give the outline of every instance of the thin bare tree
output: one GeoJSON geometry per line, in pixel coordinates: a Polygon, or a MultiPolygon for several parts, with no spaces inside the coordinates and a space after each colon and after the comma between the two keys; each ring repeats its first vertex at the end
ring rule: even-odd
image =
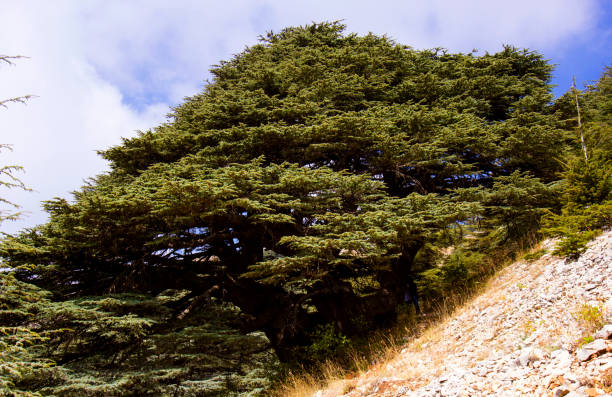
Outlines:
{"type": "Polygon", "coordinates": [[[586,145],[585,143],[583,130],[581,120],[581,115],[579,102],[578,97],[578,91],[576,87],[575,77],[573,75],[573,83],[572,90],[574,94],[575,101],[577,110],[577,114],[578,126],[580,135],[581,143],[584,155],[585,163],[589,162],[588,161],[588,157],[586,145]]]}

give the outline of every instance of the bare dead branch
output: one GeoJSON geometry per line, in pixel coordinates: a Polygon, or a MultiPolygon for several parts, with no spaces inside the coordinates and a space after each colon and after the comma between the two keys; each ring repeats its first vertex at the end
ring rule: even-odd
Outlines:
{"type": "Polygon", "coordinates": [[[205,301],[211,294],[220,289],[220,285],[215,285],[195,298],[190,305],[179,314],[178,314],[176,319],[181,320],[187,315],[196,307],[205,301]]]}
{"type": "Polygon", "coordinates": [[[0,55],[0,62],[4,62],[10,65],[14,65],[14,64],[13,60],[18,59],[28,58],[30,57],[19,55],[12,56],[8,55],[0,55]]]}
{"type": "Polygon", "coordinates": [[[26,104],[28,100],[37,97],[36,95],[26,95],[24,96],[16,97],[3,100],[0,100],[0,107],[8,108],[7,104],[10,103],[19,103],[26,104]]]}
{"type": "Polygon", "coordinates": [[[574,94],[577,111],[577,116],[578,124],[580,135],[581,143],[584,154],[584,159],[586,164],[588,161],[587,149],[585,143],[582,125],[581,120],[581,116],[579,103],[578,96],[578,92],[576,88],[575,78],[573,75],[573,83],[572,90],[574,94]]]}

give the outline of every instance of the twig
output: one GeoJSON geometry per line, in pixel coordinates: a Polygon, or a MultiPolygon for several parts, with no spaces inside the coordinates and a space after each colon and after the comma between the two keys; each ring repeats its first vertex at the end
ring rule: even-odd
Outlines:
{"type": "Polygon", "coordinates": [[[28,58],[30,57],[19,55],[12,56],[6,55],[0,55],[0,62],[4,62],[10,65],[14,65],[14,61],[13,63],[12,60],[17,59],[28,58]]]}
{"type": "Polygon", "coordinates": [[[10,103],[19,103],[26,104],[27,100],[37,97],[38,96],[32,95],[26,95],[24,96],[16,97],[3,100],[0,100],[0,106],[6,108],[8,108],[7,104],[10,103]]]}
{"type": "MultiPolygon", "coordinates": [[[[0,101],[0,107],[8,108],[7,103],[20,103],[25,104],[30,99],[37,97],[36,95],[27,95],[1,100],[0,101]]],[[[0,64],[5,63],[12,66],[16,64],[12,61],[16,59],[30,58],[22,55],[0,55],[0,64]]]]}

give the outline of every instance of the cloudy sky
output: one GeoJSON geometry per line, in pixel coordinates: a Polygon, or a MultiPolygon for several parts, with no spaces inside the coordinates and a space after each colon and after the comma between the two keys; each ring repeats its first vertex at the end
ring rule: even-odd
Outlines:
{"type": "Polygon", "coordinates": [[[257,37],[270,30],[322,21],[343,20],[349,32],[385,34],[399,42],[417,48],[445,47],[452,51],[499,51],[503,43],[537,50],[558,66],[555,74],[556,96],[568,89],[574,74],[580,86],[598,78],[605,65],[612,64],[612,0],[518,0],[510,1],[472,0],[404,0],[400,1],[318,0],[301,1],[271,0],[199,0],[53,0],[0,0],[0,55],[25,55],[30,58],[18,60],[14,66],[0,65],[0,99],[29,94],[37,95],[27,105],[11,104],[8,109],[0,108],[0,143],[12,144],[14,151],[0,153],[0,165],[19,164],[26,169],[21,178],[34,192],[0,190],[0,196],[19,203],[28,214],[21,221],[2,223],[1,230],[9,233],[46,221],[39,202],[57,196],[69,198],[70,192],[80,187],[85,179],[105,171],[107,166],[95,151],[120,143],[120,137],[134,136],[136,130],[146,130],[164,121],[169,107],[180,103],[184,97],[200,91],[209,77],[208,68],[257,42],[257,37]]]}

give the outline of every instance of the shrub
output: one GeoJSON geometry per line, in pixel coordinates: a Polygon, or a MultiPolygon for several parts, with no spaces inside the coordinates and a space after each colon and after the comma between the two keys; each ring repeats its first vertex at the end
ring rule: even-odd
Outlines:
{"type": "Polygon", "coordinates": [[[311,335],[313,343],[306,348],[306,352],[311,360],[322,362],[333,357],[337,357],[350,346],[350,342],[348,338],[340,332],[336,330],[332,324],[318,325],[311,335]]]}
{"type": "Polygon", "coordinates": [[[576,205],[567,206],[560,215],[551,214],[544,219],[544,227],[541,232],[547,236],[558,237],[562,237],[553,254],[573,259],[577,258],[586,249],[586,243],[599,234],[602,229],[612,224],[612,200],[607,200],[600,204],[593,204],[585,208],[581,208],[576,205]]]}
{"type": "Polygon", "coordinates": [[[491,270],[488,265],[485,253],[468,250],[458,249],[446,258],[445,262],[440,266],[421,273],[418,282],[420,290],[425,291],[425,294],[433,298],[439,298],[453,292],[462,292],[473,287],[479,279],[488,274],[491,270]]]}
{"type": "Polygon", "coordinates": [[[600,328],[604,325],[603,311],[601,305],[595,306],[587,304],[583,304],[574,314],[574,318],[580,322],[586,333],[590,334],[600,328]]]}
{"type": "Polygon", "coordinates": [[[535,251],[528,253],[523,256],[523,259],[528,262],[533,262],[541,258],[548,251],[545,249],[540,249],[535,251]]]}

